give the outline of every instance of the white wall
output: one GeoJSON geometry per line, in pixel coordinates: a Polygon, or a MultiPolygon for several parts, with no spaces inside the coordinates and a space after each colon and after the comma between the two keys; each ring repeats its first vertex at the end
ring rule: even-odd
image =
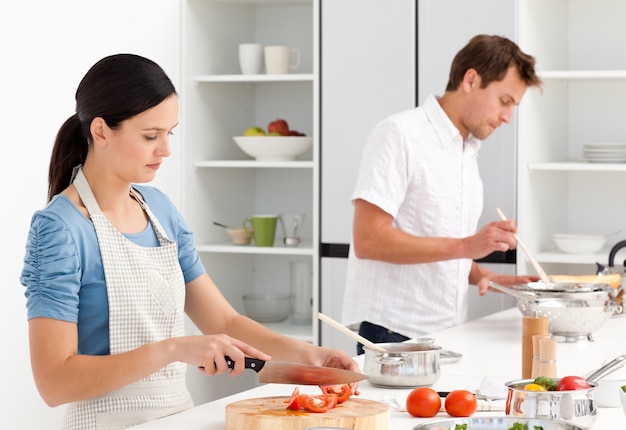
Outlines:
{"type": "MultiPolygon", "coordinates": [[[[19,282],[25,242],[31,215],[36,210],[44,206],[46,200],[48,163],[53,140],[62,122],[74,112],[74,94],[79,81],[90,66],[101,57],[114,53],[129,52],[147,56],[160,64],[179,88],[179,0],[61,0],[52,2],[44,0],[18,1],[0,2],[0,30],[2,98],[0,104],[0,121],[2,133],[2,149],[0,157],[0,186],[2,198],[2,244],[0,251],[0,320],[3,335],[0,359],[1,379],[0,408],[0,427],[8,429],[57,429],[64,407],[52,409],[46,406],[40,398],[33,383],[29,362],[27,327],[23,289],[19,282]]],[[[155,183],[177,202],[179,198],[177,144],[175,136],[172,141],[173,156],[162,169],[155,183]]]]}

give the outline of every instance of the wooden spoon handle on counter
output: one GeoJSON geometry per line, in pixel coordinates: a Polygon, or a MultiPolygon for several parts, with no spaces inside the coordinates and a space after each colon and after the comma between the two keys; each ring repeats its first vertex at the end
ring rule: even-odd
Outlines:
{"type": "Polygon", "coordinates": [[[317,318],[326,323],[348,336],[367,347],[376,351],[385,352],[385,349],[379,346],[349,329],[338,322],[327,316],[321,313],[317,313],[317,318]]]}
{"type": "MultiPolygon", "coordinates": [[[[526,247],[517,234],[514,233],[514,236],[518,244],[522,249],[541,279],[547,289],[551,288],[552,284],[547,274],[546,273],[526,247]]],[[[503,221],[507,220],[506,216],[503,213],[498,207],[497,210],[498,214],[503,221]]]]}

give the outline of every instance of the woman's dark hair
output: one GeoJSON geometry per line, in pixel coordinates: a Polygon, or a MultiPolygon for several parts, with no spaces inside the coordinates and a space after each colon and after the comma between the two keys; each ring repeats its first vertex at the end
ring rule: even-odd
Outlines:
{"type": "Polygon", "coordinates": [[[504,37],[492,35],[477,35],[470,40],[467,45],[457,53],[452,63],[446,91],[454,91],[459,87],[467,70],[475,69],[481,78],[481,88],[486,88],[491,82],[503,80],[509,67],[514,66],[517,70],[523,82],[528,86],[535,86],[540,87],[542,83],[535,71],[535,65],[536,61],[534,57],[525,53],[512,41],[504,37]]]}
{"type": "Polygon", "coordinates": [[[73,168],[85,161],[91,140],[90,127],[94,118],[101,116],[109,127],[114,129],[119,127],[120,123],[159,104],[169,96],[176,93],[175,87],[161,67],[149,59],[134,54],[118,54],[103,58],[91,67],[80,83],[76,92],[76,113],[66,120],[57,134],[51,156],[49,172],[48,202],[70,184],[73,168]]]}

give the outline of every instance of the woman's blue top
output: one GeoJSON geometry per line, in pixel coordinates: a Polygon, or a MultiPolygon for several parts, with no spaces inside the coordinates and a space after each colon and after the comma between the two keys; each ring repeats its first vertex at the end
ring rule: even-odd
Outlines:
{"type": "MultiPolygon", "coordinates": [[[[78,354],[105,355],[110,354],[108,299],[100,250],[94,226],[69,199],[62,195],[56,195],[46,207],[33,215],[27,241],[23,269],[20,281],[26,287],[27,309],[27,318],[44,317],[76,323],[78,327],[78,354]]],[[[193,236],[177,209],[165,194],[153,187],[134,185],[162,226],[170,239],[176,241],[179,259],[186,284],[206,271],[193,244],[193,236]]],[[[150,247],[160,245],[150,222],[147,227],[142,233],[125,235],[128,239],[141,246],[150,247]]]]}

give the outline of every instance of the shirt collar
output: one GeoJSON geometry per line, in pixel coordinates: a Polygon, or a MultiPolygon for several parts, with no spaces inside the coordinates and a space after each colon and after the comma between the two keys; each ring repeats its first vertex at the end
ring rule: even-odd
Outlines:
{"type": "MultiPolygon", "coordinates": [[[[434,128],[439,137],[441,142],[453,142],[460,141],[462,138],[458,130],[441,107],[435,95],[431,94],[424,100],[423,108],[429,120],[434,126],[434,128]]],[[[481,141],[477,139],[470,133],[464,143],[464,148],[472,150],[477,153],[481,145],[481,141]]]]}

